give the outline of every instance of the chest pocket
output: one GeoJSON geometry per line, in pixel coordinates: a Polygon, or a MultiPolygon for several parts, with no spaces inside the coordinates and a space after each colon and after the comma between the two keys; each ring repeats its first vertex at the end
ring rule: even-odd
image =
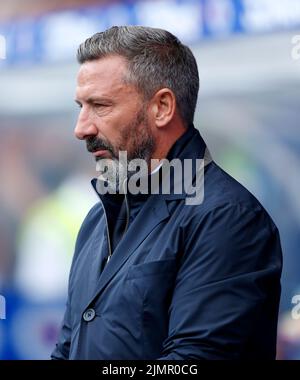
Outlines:
{"type": "Polygon", "coordinates": [[[127,286],[132,287],[131,295],[134,296],[134,291],[138,292],[143,301],[144,306],[149,306],[149,309],[155,310],[160,305],[166,305],[170,299],[173,288],[177,270],[176,265],[176,259],[169,259],[167,260],[162,260],[133,265],[129,268],[126,279],[127,286]]]}
{"type": "Polygon", "coordinates": [[[142,332],[142,339],[144,352],[150,355],[147,358],[153,359],[159,355],[162,349],[163,342],[168,333],[169,308],[172,298],[177,269],[176,263],[176,259],[163,260],[134,265],[129,268],[126,279],[127,292],[127,305],[140,305],[136,309],[140,314],[140,324],[142,332]]]}
{"type": "Polygon", "coordinates": [[[176,259],[169,259],[167,260],[163,260],[144,263],[131,266],[128,271],[127,276],[127,280],[143,278],[149,276],[160,276],[164,275],[171,276],[175,274],[176,268],[176,259]]]}

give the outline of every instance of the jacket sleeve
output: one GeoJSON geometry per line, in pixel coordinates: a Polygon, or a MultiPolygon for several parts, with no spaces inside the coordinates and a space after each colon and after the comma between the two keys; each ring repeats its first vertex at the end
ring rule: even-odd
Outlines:
{"type": "Polygon", "coordinates": [[[164,340],[162,355],[158,360],[195,359],[242,359],[253,337],[263,333],[265,343],[255,349],[258,356],[260,351],[269,353],[269,358],[274,360],[275,356],[277,319],[280,294],[280,278],[282,266],[282,257],[279,235],[276,227],[269,216],[261,207],[253,208],[240,204],[218,206],[208,212],[201,220],[191,223],[186,233],[185,246],[178,272],[169,312],[169,320],[168,337],[164,340]]]}
{"type": "Polygon", "coordinates": [[[66,308],[62,324],[58,341],[55,348],[52,353],[51,355],[51,359],[54,360],[68,360],[69,358],[69,354],[71,339],[71,317],[70,313],[69,300],[67,300],[66,308]]]}

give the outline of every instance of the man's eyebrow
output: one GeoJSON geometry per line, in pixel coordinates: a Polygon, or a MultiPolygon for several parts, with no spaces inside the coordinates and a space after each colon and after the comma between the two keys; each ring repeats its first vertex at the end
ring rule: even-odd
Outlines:
{"type": "MultiPolygon", "coordinates": [[[[108,104],[112,104],[113,102],[107,98],[101,97],[91,97],[86,100],[85,99],[85,103],[92,104],[97,102],[100,103],[108,104]]],[[[80,105],[83,103],[77,99],[75,99],[75,102],[80,105]]]]}

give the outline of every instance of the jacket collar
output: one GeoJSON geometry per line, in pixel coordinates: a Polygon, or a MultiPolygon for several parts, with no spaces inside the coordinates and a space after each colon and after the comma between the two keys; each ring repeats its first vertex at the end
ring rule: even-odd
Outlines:
{"type": "MultiPolygon", "coordinates": [[[[197,130],[192,123],[188,128],[186,132],[177,140],[170,150],[166,158],[169,162],[174,159],[178,159],[181,161],[182,169],[182,178],[186,178],[189,177],[189,182],[193,183],[196,175],[197,168],[196,164],[196,160],[204,160],[204,166],[211,162],[211,157],[206,145],[198,130],[197,130]],[[189,174],[184,165],[185,161],[189,159],[192,164],[191,170],[191,174],[189,174]]],[[[171,173],[171,189],[170,194],[162,194],[165,200],[182,199],[187,197],[186,188],[182,185],[182,192],[178,194],[175,191],[174,186],[176,179],[172,170],[171,173]]]]}
{"type": "Polygon", "coordinates": [[[199,132],[192,123],[183,134],[177,140],[173,145],[167,155],[167,160],[171,160],[175,158],[178,158],[182,160],[188,158],[203,158],[206,145],[199,132]]]}

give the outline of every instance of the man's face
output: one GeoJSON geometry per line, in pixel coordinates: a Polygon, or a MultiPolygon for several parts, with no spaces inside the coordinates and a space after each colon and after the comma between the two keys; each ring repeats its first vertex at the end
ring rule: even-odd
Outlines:
{"type": "Polygon", "coordinates": [[[127,159],[142,158],[149,162],[155,147],[155,141],[147,117],[147,105],[143,100],[143,98],[133,85],[128,84],[124,82],[127,71],[126,61],[120,56],[109,56],[98,60],[87,62],[81,65],[77,78],[76,101],[81,108],[76,127],[75,132],[76,137],[82,140],[86,140],[87,149],[94,154],[96,160],[104,159],[110,159],[117,160],[119,155],[120,150],[127,151],[127,159]]]}

